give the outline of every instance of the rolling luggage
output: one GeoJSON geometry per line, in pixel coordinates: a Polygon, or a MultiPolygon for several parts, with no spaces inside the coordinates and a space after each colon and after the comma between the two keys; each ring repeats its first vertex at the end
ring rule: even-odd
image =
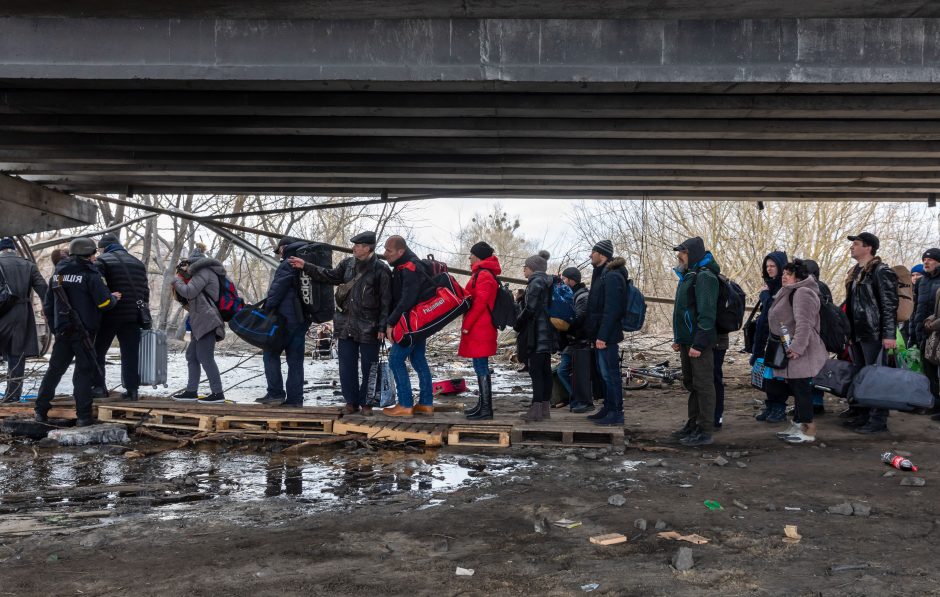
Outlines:
{"type": "Polygon", "coordinates": [[[167,339],[165,331],[152,330],[141,330],[141,338],[139,356],[139,366],[140,384],[151,386],[155,388],[159,385],[167,386],[168,366],[167,339]]]}

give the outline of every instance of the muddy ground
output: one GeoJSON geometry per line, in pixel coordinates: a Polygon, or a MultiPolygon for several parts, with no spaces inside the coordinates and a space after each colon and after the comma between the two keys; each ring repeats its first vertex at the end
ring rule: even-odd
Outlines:
{"type": "MultiPolygon", "coordinates": [[[[685,394],[677,387],[650,388],[626,394],[628,446],[623,454],[593,449],[519,448],[487,453],[377,451],[348,443],[283,457],[280,444],[214,445],[128,460],[117,447],[43,449],[18,441],[0,455],[0,595],[503,595],[887,595],[939,595],[940,504],[936,471],[940,466],[940,426],[924,416],[893,415],[890,434],[867,438],[842,429],[836,414],[843,406],[834,398],[827,402],[829,413],[819,418],[819,444],[789,447],[773,437],[782,427],[754,422],[757,393],[748,387],[746,365],[740,357],[731,365],[725,427],[707,450],[680,448],[666,438],[684,420],[685,394]],[[920,473],[894,472],[879,461],[883,450],[909,451],[920,473]],[[656,527],[704,536],[710,543],[695,545],[657,538],[656,527]],[[670,564],[679,546],[691,546],[695,568],[680,573],[670,564]],[[613,532],[626,534],[628,543],[610,546],[591,545],[588,537],[613,532]],[[803,539],[797,544],[784,543],[784,525],[796,525],[803,539]],[[829,513],[828,507],[855,503],[854,515],[829,513]],[[549,525],[562,517],[583,523],[568,530],[549,525]],[[900,485],[903,478],[925,478],[925,486],[900,485]],[[622,507],[607,503],[614,494],[626,498],[622,507]],[[705,500],[719,501],[723,510],[707,510],[705,500]],[[472,576],[456,576],[457,567],[475,570],[472,576]]],[[[525,397],[499,396],[498,410],[522,410],[525,397]]]]}

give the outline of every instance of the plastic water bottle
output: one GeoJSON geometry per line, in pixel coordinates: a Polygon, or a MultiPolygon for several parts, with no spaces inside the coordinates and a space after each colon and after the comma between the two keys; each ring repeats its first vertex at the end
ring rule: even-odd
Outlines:
{"type": "Polygon", "coordinates": [[[785,349],[789,349],[791,342],[791,338],[789,334],[787,327],[781,323],[780,325],[781,333],[781,340],[783,344],[785,349]]]}
{"type": "Polygon", "coordinates": [[[918,471],[918,467],[914,465],[910,460],[904,457],[897,455],[892,452],[885,452],[882,456],[882,461],[887,464],[899,470],[906,471],[918,471]]]}

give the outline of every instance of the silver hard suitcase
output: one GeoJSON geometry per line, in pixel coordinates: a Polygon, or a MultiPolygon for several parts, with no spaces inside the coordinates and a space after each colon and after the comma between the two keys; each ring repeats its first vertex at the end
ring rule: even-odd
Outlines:
{"type": "Polygon", "coordinates": [[[159,385],[167,386],[168,368],[167,337],[165,332],[157,330],[141,330],[139,365],[140,382],[142,386],[147,385],[155,388],[159,385]]]}

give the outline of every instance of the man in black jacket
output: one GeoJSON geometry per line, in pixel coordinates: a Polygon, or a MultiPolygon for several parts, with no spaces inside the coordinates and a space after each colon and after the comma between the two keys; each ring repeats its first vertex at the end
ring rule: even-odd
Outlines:
{"type": "MultiPolygon", "coordinates": [[[[896,316],[898,304],[897,277],[893,270],[882,262],[876,255],[880,242],[874,234],[863,232],[857,235],[847,237],[852,243],[850,251],[857,264],[849,273],[846,279],[846,312],[851,326],[850,349],[853,363],[859,368],[878,362],[882,352],[896,347],[896,316]]],[[[857,408],[854,417],[845,422],[847,426],[854,427],[857,432],[867,434],[887,431],[888,409],[872,408],[857,408]]]]}
{"type": "Polygon", "coordinates": [[[108,393],[103,375],[106,367],[106,354],[116,336],[120,347],[122,380],[125,391],[122,397],[126,400],[137,400],[140,382],[139,371],[139,359],[141,332],[144,324],[141,311],[146,310],[149,314],[149,285],[146,268],[141,261],[127,252],[114,233],[105,233],[98,243],[99,254],[96,265],[111,292],[118,292],[127,297],[102,317],[101,327],[95,339],[95,349],[98,367],[93,397],[107,397],[108,393]]]}
{"type": "MultiPolygon", "coordinates": [[[[925,321],[935,313],[937,292],[940,292],[940,248],[930,248],[923,253],[922,258],[924,274],[917,282],[915,293],[915,310],[909,326],[910,336],[909,346],[919,346],[922,350],[929,334],[925,327],[925,321]]],[[[938,380],[938,366],[923,358],[923,370],[930,382],[930,387],[935,399],[935,405],[933,411],[935,420],[940,420],[940,402],[940,380],[938,380]]]]}
{"type": "Polygon", "coordinates": [[[601,240],[592,248],[591,261],[594,268],[588,300],[587,335],[596,349],[598,371],[604,382],[604,406],[596,413],[588,416],[595,424],[616,426],[624,424],[623,403],[623,390],[619,359],[619,342],[623,340],[622,320],[625,313],[628,275],[624,258],[613,258],[613,243],[609,240],[601,240]]]}
{"type": "Polygon", "coordinates": [[[275,252],[282,260],[275,273],[268,291],[264,308],[268,311],[277,312],[286,328],[285,347],[277,351],[266,351],[262,354],[267,385],[267,394],[256,402],[293,407],[303,407],[304,357],[306,335],[311,323],[304,315],[299,296],[299,272],[287,261],[309,242],[291,237],[284,237],[277,244],[275,252]],[[282,375],[280,358],[282,353],[286,353],[288,372],[286,387],[282,375]]]}
{"type": "Polygon", "coordinates": [[[74,358],[73,392],[76,406],[77,426],[86,426],[93,423],[91,391],[95,376],[96,364],[92,346],[93,338],[100,328],[102,312],[113,310],[122,297],[120,292],[110,292],[95,265],[95,242],[86,238],[72,240],[69,250],[70,257],[60,261],[55,270],[51,287],[45,296],[44,309],[48,321],[55,335],[55,341],[47,370],[41,383],[35,408],[36,421],[47,422],[47,417],[56,388],[62,377],[74,358]],[[59,293],[58,288],[64,290],[64,299],[59,293]]]}
{"type": "Polygon", "coordinates": [[[0,242],[0,274],[16,298],[16,304],[7,312],[0,317],[0,354],[6,358],[8,366],[6,388],[3,398],[0,402],[15,402],[20,399],[26,360],[39,355],[38,336],[30,291],[34,291],[41,300],[45,299],[47,286],[35,264],[19,256],[16,251],[12,238],[3,238],[0,242]]]}
{"type": "MultiPolygon", "coordinates": [[[[433,414],[433,384],[429,366],[426,359],[426,339],[414,341],[407,348],[393,342],[389,353],[389,367],[395,378],[398,404],[382,410],[384,415],[409,418],[415,414],[426,415],[433,414]],[[411,383],[405,363],[406,359],[410,361],[419,378],[419,403],[415,406],[411,383]]],[[[393,328],[402,316],[407,314],[419,301],[423,291],[428,285],[430,274],[427,268],[408,247],[403,236],[390,236],[384,245],[386,261],[392,266],[391,293],[391,307],[386,323],[386,337],[393,338],[393,328]]]]}
{"type": "Polygon", "coordinates": [[[333,332],[338,341],[338,359],[341,389],[346,403],[345,414],[353,414],[360,410],[365,415],[372,415],[372,407],[366,404],[369,374],[374,363],[378,360],[380,344],[384,342],[391,301],[391,275],[388,267],[375,253],[376,233],[370,231],[360,233],[352,238],[353,256],[342,260],[336,268],[328,269],[311,264],[298,257],[291,257],[289,261],[292,267],[303,270],[314,280],[338,286],[335,295],[336,309],[333,332]],[[359,373],[360,365],[362,376],[360,381],[359,373]]]}

